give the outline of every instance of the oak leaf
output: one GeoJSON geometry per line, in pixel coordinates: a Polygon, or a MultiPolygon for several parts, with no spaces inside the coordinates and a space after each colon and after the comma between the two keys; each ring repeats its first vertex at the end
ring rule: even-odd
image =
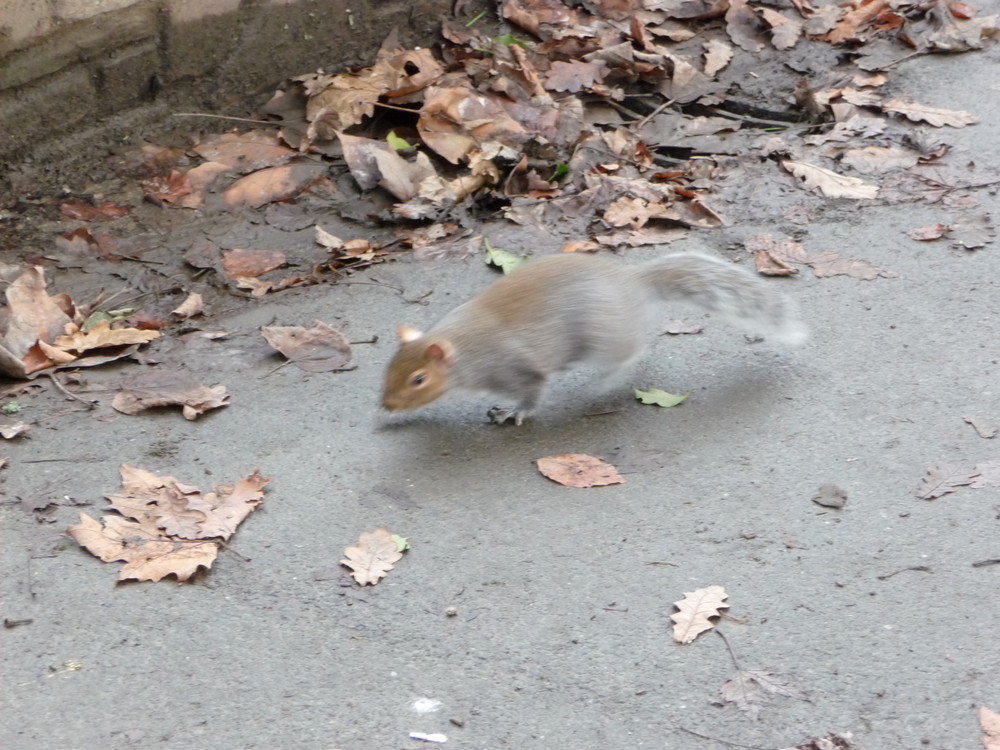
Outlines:
{"type": "Polygon", "coordinates": [[[536,459],[536,464],[540,473],[556,483],[571,487],[584,488],[624,483],[626,481],[613,466],[595,457],[584,454],[561,454],[536,459]]]}
{"type": "Polygon", "coordinates": [[[724,601],[729,597],[721,585],[711,585],[692,592],[685,592],[684,598],[673,604],[679,611],[669,616],[673,623],[673,638],[677,643],[685,644],[693,642],[701,633],[714,627],[711,618],[720,616],[722,609],[727,609],[730,605],[724,601]]]}
{"type": "Polygon", "coordinates": [[[345,558],[341,560],[341,564],[351,569],[351,574],[359,585],[375,585],[388,573],[402,556],[403,552],[398,548],[397,541],[389,530],[380,526],[373,531],[362,533],[357,546],[347,547],[344,552],[345,558]]]}

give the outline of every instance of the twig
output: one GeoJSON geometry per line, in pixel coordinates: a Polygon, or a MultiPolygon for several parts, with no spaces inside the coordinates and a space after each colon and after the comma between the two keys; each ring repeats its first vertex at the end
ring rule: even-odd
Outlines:
{"type": "Polygon", "coordinates": [[[679,725],[674,728],[679,730],[701,738],[735,747],[746,748],[750,750],[767,750],[759,746],[744,744],[706,735],[679,725]]]}
{"type": "Polygon", "coordinates": [[[723,632],[716,627],[713,631],[722,638],[729,652],[735,667],[737,671],[742,671],[742,668],[728,639],[723,632]]]}
{"type": "Polygon", "coordinates": [[[972,567],[984,567],[997,564],[1000,564],[1000,558],[995,558],[993,559],[987,559],[979,561],[972,563],[972,567]]]}
{"type": "Polygon", "coordinates": [[[280,122],[276,121],[268,121],[246,118],[219,115],[204,113],[172,113],[172,116],[179,117],[199,117],[215,119],[220,119],[243,122],[266,125],[274,127],[280,126],[280,122]]]}
{"type": "Polygon", "coordinates": [[[652,112],[629,127],[635,132],[639,130],[647,124],[652,119],[661,113],[665,109],[677,101],[675,99],[669,99],[661,104],[652,112]]]}
{"type": "Polygon", "coordinates": [[[927,572],[933,572],[929,566],[909,566],[911,567],[906,567],[887,574],[877,576],[878,580],[886,580],[902,572],[908,571],[927,572]]]}
{"type": "Polygon", "coordinates": [[[271,370],[264,374],[258,377],[261,379],[268,377],[279,370],[288,365],[292,363],[292,359],[286,359],[285,361],[271,370]]]}
{"type": "Polygon", "coordinates": [[[366,340],[350,341],[349,344],[352,345],[373,344],[378,343],[379,339],[378,335],[373,335],[372,337],[366,340]]]}
{"type": "Polygon", "coordinates": [[[56,373],[45,373],[49,378],[63,394],[70,398],[78,401],[86,405],[88,409],[94,409],[97,403],[96,401],[87,401],[72,393],[59,381],[55,374],[56,373]]]}

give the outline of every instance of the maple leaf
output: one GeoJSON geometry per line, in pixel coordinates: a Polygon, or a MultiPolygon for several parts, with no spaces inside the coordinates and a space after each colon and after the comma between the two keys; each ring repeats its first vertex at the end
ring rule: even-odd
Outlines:
{"type": "Polygon", "coordinates": [[[761,669],[741,669],[721,686],[721,694],[724,701],[734,704],[752,720],[757,721],[760,711],[770,700],[769,696],[776,695],[804,700],[804,696],[781,675],[773,670],[761,669]]]}
{"type": "Polygon", "coordinates": [[[972,250],[984,247],[988,243],[993,242],[996,234],[990,214],[963,215],[951,228],[951,237],[956,245],[960,245],[966,249],[972,250]]]}
{"type": "Polygon", "coordinates": [[[199,384],[191,375],[184,372],[160,367],[127,377],[122,382],[122,390],[113,398],[112,407],[122,413],[133,415],[150,408],[177,405],[182,406],[184,419],[192,420],[209,410],[228,405],[229,395],[225,386],[218,385],[210,387],[199,384]]]}
{"type": "Polygon", "coordinates": [[[933,500],[956,491],[958,487],[971,485],[980,473],[973,465],[966,462],[955,462],[938,464],[929,469],[927,474],[922,480],[916,492],[918,498],[926,500],[933,500]]]}
{"type": "Polygon", "coordinates": [[[545,476],[555,482],[569,487],[584,488],[624,483],[626,481],[613,466],[595,457],[583,454],[561,454],[536,459],[537,469],[545,476]]]}
{"type": "Polygon", "coordinates": [[[312,328],[293,326],[280,327],[274,326],[261,328],[261,333],[269,345],[282,353],[298,367],[308,372],[319,372],[342,371],[354,369],[353,357],[349,341],[339,330],[317,320],[312,328]]]}
{"type": "Polygon", "coordinates": [[[41,267],[36,266],[27,269],[6,288],[7,312],[3,334],[0,340],[0,367],[6,373],[15,377],[26,377],[25,368],[22,359],[38,341],[51,342],[62,333],[67,323],[71,322],[75,311],[69,298],[64,295],[51,296],[47,293],[44,271],[41,267]]]}
{"type": "Polygon", "coordinates": [[[678,611],[669,617],[674,622],[672,635],[675,641],[685,645],[694,641],[701,633],[714,627],[711,618],[720,616],[722,609],[727,609],[730,605],[724,601],[729,597],[721,585],[711,585],[692,592],[686,592],[683,599],[674,603],[678,611]]]}
{"type": "Polygon", "coordinates": [[[359,585],[375,585],[390,571],[403,554],[392,534],[385,527],[378,527],[374,531],[362,533],[357,546],[347,547],[344,552],[345,558],[341,560],[341,564],[351,569],[351,574],[359,585]]]}

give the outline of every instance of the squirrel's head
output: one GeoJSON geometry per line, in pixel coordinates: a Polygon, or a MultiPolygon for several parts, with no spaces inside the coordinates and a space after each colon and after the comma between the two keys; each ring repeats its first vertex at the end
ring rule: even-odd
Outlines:
{"type": "Polygon", "coordinates": [[[454,356],[454,348],[448,341],[425,336],[421,331],[401,325],[397,330],[401,345],[387,369],[382,401],[383,408],[393,412],[418,408],[436,400],[450,388],[450,377],[454,356]]]}

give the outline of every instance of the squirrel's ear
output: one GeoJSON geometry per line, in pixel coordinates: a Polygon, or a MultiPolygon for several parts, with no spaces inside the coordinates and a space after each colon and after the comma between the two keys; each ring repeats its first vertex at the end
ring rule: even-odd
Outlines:
{"type": "Polygon", "coordinates": [[[446,362],[452,359],[454,349],[448,341],[435,341],[427,345],[425,351],[425,355],[430,359],[446,362]]]}
{"type": "Polygon", "coordinates": [[[417,329],[407,326],[402,326],[397,327],[397,335],[401,343],[408,343],[421,337],[423,333],[417,329]]]}

